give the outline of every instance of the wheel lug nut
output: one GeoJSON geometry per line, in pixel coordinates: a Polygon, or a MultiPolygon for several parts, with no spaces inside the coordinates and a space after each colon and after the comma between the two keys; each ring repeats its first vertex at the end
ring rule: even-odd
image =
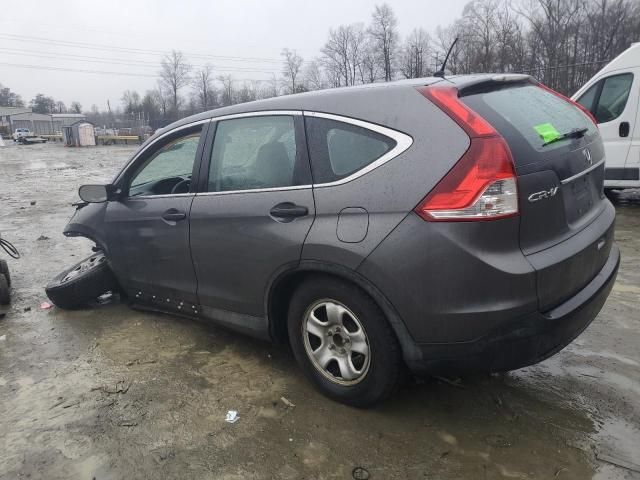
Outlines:
{"type": "Polygon", "coordinates": [[[328,348],[331,350],[335,349],[335,346],[332,344],[330,344],[328,348]]]}

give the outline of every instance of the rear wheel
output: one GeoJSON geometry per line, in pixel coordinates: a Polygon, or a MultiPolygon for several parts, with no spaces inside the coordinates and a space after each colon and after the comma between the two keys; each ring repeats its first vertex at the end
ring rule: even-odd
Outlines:
{"type": "Polygon", "coordinates": [[[386,399],[395,391],[403,375],[404,368],[399,344],[383,313],[370,297],[354,285],[338,279],[323,276],[311,278],[303,283],[295,293],[289,307],[288,323],[289,337],[294,354],[305,374],[320,391],[334,400],[357,407],[370,407],[386,399]]]}
{"type": "Polygon", "coordinates": [[[104,253],[98,252],[57,275],[46,288],[47,297],[57,306],[66,309],[76,309],[85,306],[91,301],[108,291],[117,290],[117,282],[106,260],[104,253]]]}

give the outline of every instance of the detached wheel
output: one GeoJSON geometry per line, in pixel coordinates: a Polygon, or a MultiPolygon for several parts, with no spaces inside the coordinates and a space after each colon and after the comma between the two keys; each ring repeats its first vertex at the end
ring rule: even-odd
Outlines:
{"type": "Polygon", "coordinates": [[[108,291],[117,289],[117,282],[106,260],[104,253],[98,252],[83,260],[77,264],[57,275],[46,287],[46,293],[50,300],[57,306],[64,309],[77,309],[85,306],[91,301],[108,291]]]}
{"type": "Polygon", "coordinates": [[[297,361],[310,381],[323,393],[334,400],[357,407],[369,407],[381,402],[393,394],[400,383],[404,370],[400,346],[396,337],[384,315],[377,305],[368,295],[352,284],[330,277],[315,277],[304,282],[295,293],[289,307],[288,322],[288,332],[292,348],[297,361]]]}
{"type": "Polygon", "coordinates": [[[9,282],[4,274],[0,273],[0,305],[9,305],[10,301],[9,282]]]}
{"type": "Polygon", "coordinates": [[[9,287],[11,287],[11,278],[7,262],[3,259],[0,259],[0,274],[4,275],[8,284],[9,287]]]}

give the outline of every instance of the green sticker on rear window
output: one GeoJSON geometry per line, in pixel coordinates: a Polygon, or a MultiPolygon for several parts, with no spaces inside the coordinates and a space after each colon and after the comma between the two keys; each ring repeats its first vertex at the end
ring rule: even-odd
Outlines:
{"type": "Polygon", "coordinates": [[[561,135],[551,123],[543,123],[545,124],[540,124],[533,127],[546,144],[560,137],[561,135]]]}

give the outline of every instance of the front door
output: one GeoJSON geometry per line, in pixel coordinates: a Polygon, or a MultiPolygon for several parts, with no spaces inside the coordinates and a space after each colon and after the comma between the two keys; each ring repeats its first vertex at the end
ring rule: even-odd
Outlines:
{"type": "Polygon", "coordinates": [[[315,210],[310,177],[310,169],[304,141],[302,116],[291,112],[282,112],[222,120],[217,122],[210,158],[203,160],[203,168],[207,167],[207,180],[202,183],[202,191],[195,196],[191,211],[191,250],[198,283],[198,295],[204,314],[224,322],[230,320],[238,328],[251,330],[258,327],[241,324],[255,318],[258,323],[264,316],[264,302],[267,285],[276,273],[299,262],[303,243],[314,219],[315,210]],[[227,315],[230,311],[244,316],[227,315]]]}
{"type": "Polygon", "coordinates": [[[124,279],[126,292],[135,300],[162,304],[164,309],[195,310],[197,305],[196,289],[197,284],[189,249],[189,213],[194,196],[191,184],[194,171],[198,170],[200,157],[204,142],[203,124],[170,133],[148,147],[128,170],[118,183],[122,193],[119,201],[110,202],[107,208],[106,222],[111,233],[110,248],[110,261],[119,278],[124,279]]]}
{"type": "Polygon", "coordinates": [[[577,101],[591,111],[596,119],[605,148],[607,174],[604,180],[615,180],[617,185],[621,181],[626,180],[625,165],[631,145],[636,116],[640,79],[634,77],[633,72],[625,72],[611,75],[600,80],[587,90],[577,101]]]}

